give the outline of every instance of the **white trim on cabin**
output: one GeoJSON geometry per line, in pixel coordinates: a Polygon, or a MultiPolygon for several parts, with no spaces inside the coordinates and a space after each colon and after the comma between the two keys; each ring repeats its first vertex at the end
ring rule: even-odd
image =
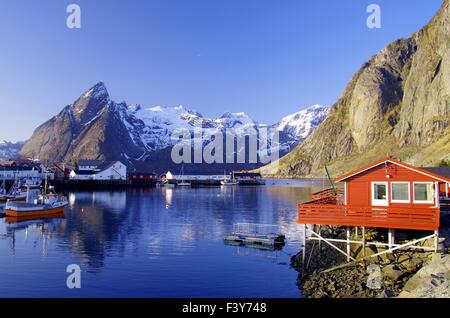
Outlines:
{"type": "Polygon", "coordinates": [[[397,182],[390,182],[391,193],[390,202],[393,203],[411,203],[411,186],[410,182],[400,182],[395,181],[397,182]],[[393,190],[393,186],[396,184],[406,184],[408,187],[408,199],[406,200],[394,200],[393,197],[394,192],[393,190]]]}
{"type": "Polygon", "coordinates": [[[350,175],[346,176],[344,177],[346,178],[337,179],[336,182],[342,182],[342,181],[352,177],[361,173],[372,169],[388,162],[392,163],[392,164],[401,166],[402,167],[416,172],[420,174],[425,175],[431,178],[444,182],[448,182],[448,179],[443,179],[437,176],[428,173],[424,171],[415,169],[411,167],[405,165],[399,162],[395,162],[390,160],[387,160],[380,163],[378,163],[364,169],[365,170],[360,170],[350,175]]]}
{"type": "MultiPolygon", "coordinates": [[[[434,189],[433,191],[433,189],[436,183],[432,182],[413,182],[413,203],[418,204],[433,204],[436,197],[436,192],[439,192],[434,189]],[[416,200],[415,195],[415,185],[418,184],[425,184],[430,185],[432,186],[431,191],[431,197],[432,199],[428,201],[416,200]]],[[[438,199],[437,201],[439,201],[438,199]]]]}
{"type": "Polygon", "coordinates": [[[348,197],[347,199],[348,193],[348,186],[347,182],[344,182],[344,205],[347,205],[348,201],[348,197]]]}
{"type": "Polygon", "coordinates": [[[389,206],[389,198],[390,194],[389,187],[389,183],[385,181],[373,181],[375,182],[371,182],[371,200],[372,206],[389,206]],[[374,197],[375,191],[375,185],[384,185],[386,188],[386,198],[385,200],[375,199],[374,197]]]}

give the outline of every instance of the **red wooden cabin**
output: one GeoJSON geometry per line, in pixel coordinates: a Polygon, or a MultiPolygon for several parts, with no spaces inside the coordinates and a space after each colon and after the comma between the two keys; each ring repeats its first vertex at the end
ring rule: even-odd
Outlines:
{"type": "Polygon", "coordinates": [[[440,222],[440,201],[449,196],[448,193],[450,178],[436,173],[433,169],[420,168],[412,166],[391,158],[386,158],[359,169],[336,179],[336,183],[343,183],[344,192],[334,199],[320,198],[310,202],[298,205],[298,223],[305,224],[375,227],[380,228],[422,230],[438,231],[440,222]]]}

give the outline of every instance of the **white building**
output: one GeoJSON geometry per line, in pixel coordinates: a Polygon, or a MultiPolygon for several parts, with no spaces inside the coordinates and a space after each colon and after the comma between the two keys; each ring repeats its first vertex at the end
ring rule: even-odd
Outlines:
{"type": "MultiPolygon", "coordinates": [[[[17,179],[21,180],[28,179],[38,179],[45,180],[46,175],[43,171],[46,169],[41,165],[24,165],[18,164],[17,166],[15,162],[8,163],[10,165],[3,165],[4,162],[0,164],[0,184],[4,180],[11,181],[17,179]]],[[[52,180],[54,179],[54,173],[47,173],[47,179],[52,180]]]]}
{"type": "Polygon", "coordinates": [[[127,180],[127,167],[122,163],[120,161],[102,162],[87,160],[83,160],[78,163],[79,169],[71,171],[70,175],[70,179],[77,180],[127,180]]]}

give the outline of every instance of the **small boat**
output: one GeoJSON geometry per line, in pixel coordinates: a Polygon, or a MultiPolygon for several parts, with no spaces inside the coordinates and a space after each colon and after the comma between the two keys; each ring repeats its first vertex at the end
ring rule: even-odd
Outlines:
{"type": "MultiPolygon", "coordinates": [[[[177,183],[177,186],[180,187],[191,187],[191,182],[187,181],[183,178],[182,178],[180,182],[177,183]]],[[[184,177],[184,165],[182,165],[181,172],[181,176],[184,177]]]]}
{"type": "Polygon", "coordinates": [[[225,180],[221,181],[221,185],[226,186],[230,186],[239,185],[239,184],[236,180],[232,180],[233,179],[229,180],[225,180]]]}
{"type": "Polygon", "coordinates": [[[220,185],[227,186],[232,186],[237,185],[239,184],[237,180],[233,179],[234,178],[228,179],[226,176],[226,172],[224,169],[224,175],[223,179],[220,183],[222,184],[220,185]]]}
{"type": "Polygon", "coordinates": [[[175,188],[176,186],[176,184],[167,182],[166,182],[162,184],[162,187],[167,188],[175,188]]]}
{"type": "Polygon", "coordinates": [[[13,185],[7,193],[5,189],[2,191],[0,191],[0,202],[7,202],[8,200],[23,201],[26,199],[27,192],[26,191],[18,180],[16,180],[13,185]]]}
{"type": "Polygon", "coordinates": [[[62,213],[64,209],[68,204],[67,198],[58,195],[54,192],[52,187],[49,187],[50,193],[39,194],[40,190],[35,186],[27,186],[27,193],[26,202],[7,201],[4,210],[5,215],[9,217],[19,217],[42,216],[53,214],[62,213]]]}

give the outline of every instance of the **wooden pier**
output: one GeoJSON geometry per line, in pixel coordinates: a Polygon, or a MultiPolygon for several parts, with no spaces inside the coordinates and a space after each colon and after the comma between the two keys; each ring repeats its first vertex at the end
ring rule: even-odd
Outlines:
{"type": "Polygon", "coordinates": [[[252,247],[273,249],[280,248],[285,245],[285,236],[281,234],[277,233],[277,226],[274,225],[260,224],[239,223],[234,225],[234,229],[232,233],[228,234],[224,237],[224,241],[228,244],[235,245],[244,245],[252,247]]]}

